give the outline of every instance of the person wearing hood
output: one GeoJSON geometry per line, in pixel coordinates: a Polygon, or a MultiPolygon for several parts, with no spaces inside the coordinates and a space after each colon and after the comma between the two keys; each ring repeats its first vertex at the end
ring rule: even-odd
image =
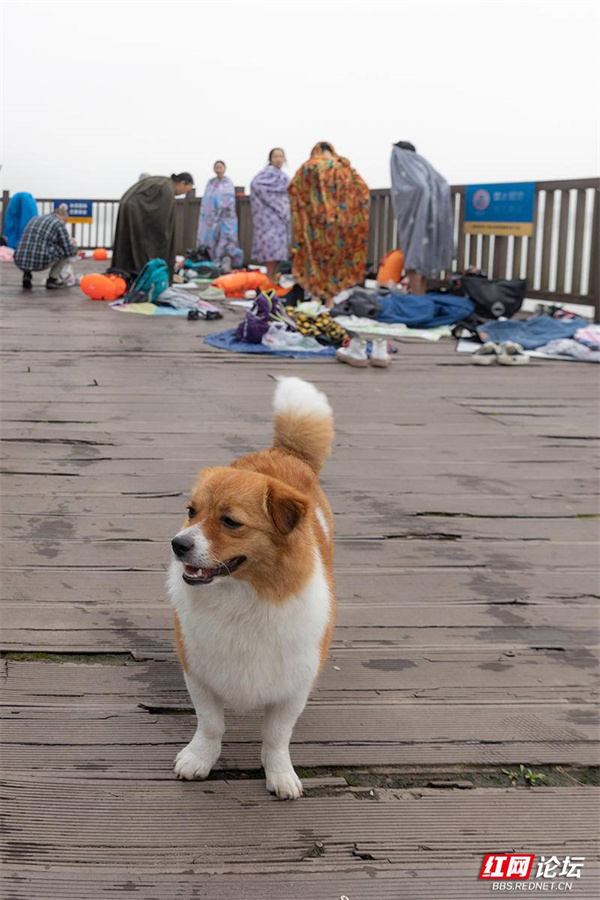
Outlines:
{"type": "Polygon", "coordinates": [[[11,197],[7,206],[4,219],[4,236],[8,247],[16,249],[20,241],[26,226],[30,220],[38,216],[38,209],[37,204],[32,194],[25,192],[18,192],[11,197]]]}
{"type": "Polygon", "coordinates": [[[280,148],[273,148],[269,154],[269,163],[251,181],[251,206],[253,230],[252,257],[253,261],[266,265],[268,277],[273,281],[278,261],[289,259],[290,229],[290,202],[288,192],[289,176],[281,170],[286,161],[285,152],[280,148]]]}
{"type": "Polygon", "coordinates": [[[315,298],[333,307],[333,297],[344,289],[363,282],[365,276],[369,222],[369,188],[347,159],[337,154],[330,142],[318,142],[312,149],[310,158],[299,168],[289,186],[292,217],[292,273],[297,282],[315,298]]]}
{"type": "Polygon", "coordinates": [[[426,294],[426,278],[438,277],[440,270],[447,270],[451,267],[454,249],[453,234],[453,214],[450,188],[447,182],[424,157],[418,154],[414,145],[405,141],[400,141],[393,146],[391,158],[392,206],[398,229],[398,245],[404,256],[404,264],[409,280],[409,292],[415,294],[426,294]]]}
{"type": "Polygon", "coordinates": [[[222,265],[225,271],[243,266],[243,252],[239,245],[235,189],[234,183],[226,174],[226,164],[221,160],[217,160],[212,168],[216,175],[207,182],[201,204],[197,234],[197,246],[206,248],[211,260],[222,265]]]}
{"type": "Polygon", "coordinates": [[[112,266],[129,273],[138,273],[148,261],[157,258],[164,259],[172,274],[175,261],[175,197],[187,194],[194,186],[193,177],[188,171],[169,176],[149,176],[137,181],[123,196],[120,201],[113,247],[112,266]]]}

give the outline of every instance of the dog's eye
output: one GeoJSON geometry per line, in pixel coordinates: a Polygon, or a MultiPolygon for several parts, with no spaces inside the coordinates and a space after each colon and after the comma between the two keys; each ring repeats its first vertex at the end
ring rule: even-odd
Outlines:
{"type": "Polygon", "coordinates": [[[187,507],[187,510],[188,518],[193,519],[196,515],[196,509],[192,506],[191,505],[187,507]]]}
{"type": "Polygon", "coordinates": [[[227,516],[221,516],[220,521],[226,528],[231,529],[236,529],[242,527],[243,522],[241,523],[227,516]]]}

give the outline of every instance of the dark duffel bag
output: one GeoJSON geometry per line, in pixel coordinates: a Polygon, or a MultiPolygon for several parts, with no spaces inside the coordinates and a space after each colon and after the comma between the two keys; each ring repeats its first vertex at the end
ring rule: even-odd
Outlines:
{"type": "Polygon", "coordinates": [[[463,275],[461,281],[465,294],[475,305],[475,315],[483,321],[502,317],[511,318],[521,307],[527,291],[527,279],[497,280],[490,280],[479,275],[463,275]]]}

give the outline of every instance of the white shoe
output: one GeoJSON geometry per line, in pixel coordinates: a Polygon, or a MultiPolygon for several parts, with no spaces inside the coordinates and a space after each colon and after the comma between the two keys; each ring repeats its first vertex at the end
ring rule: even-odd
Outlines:
{"type": "Polygon", "coordinates": [[[496,364],[498,360],[499,346],[493,342],[489,341],[478,348],[472,355],[470,359],[470,363],[477,365],[487,365],[496,364]]]}
{"type": "Polygon", "coordinates": [[[391,357],[388,350],[388,343],[386,338],[373,338],[370,362],[372,366],[379,367],[388,367],[391,361],[391,357]]]}
{"type": "Polygon", "coordinates": [[[529,363],[530,357],[524,350],[520,344],[511,341],[507,341],[500,344],[498,350],[498,363],[502,365],[521,365],[529,363]]]}
{"type": "Polygon", "coordinates": [[[336,359],[341,362],[357,367],[368,367],[367,346],[366,341],[354,336],[347,345],[340,348],[336,351],[336,359]]]}

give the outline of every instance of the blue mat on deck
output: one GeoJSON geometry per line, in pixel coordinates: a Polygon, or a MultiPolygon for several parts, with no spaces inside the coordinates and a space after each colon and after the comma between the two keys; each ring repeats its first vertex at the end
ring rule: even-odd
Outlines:
{"type": "Polygon", "coordinates": [[[303,358],[318,358],[335,357],[335,347],[324,347],[319,351],[272,350],[261,344],[253,344],[236,340],[235,335],[236,329],[230,329],[225,331],[205,336],[204,342],[212,346],[235,353],[249,353],[270,355],[280,357],[303,358]]]}

